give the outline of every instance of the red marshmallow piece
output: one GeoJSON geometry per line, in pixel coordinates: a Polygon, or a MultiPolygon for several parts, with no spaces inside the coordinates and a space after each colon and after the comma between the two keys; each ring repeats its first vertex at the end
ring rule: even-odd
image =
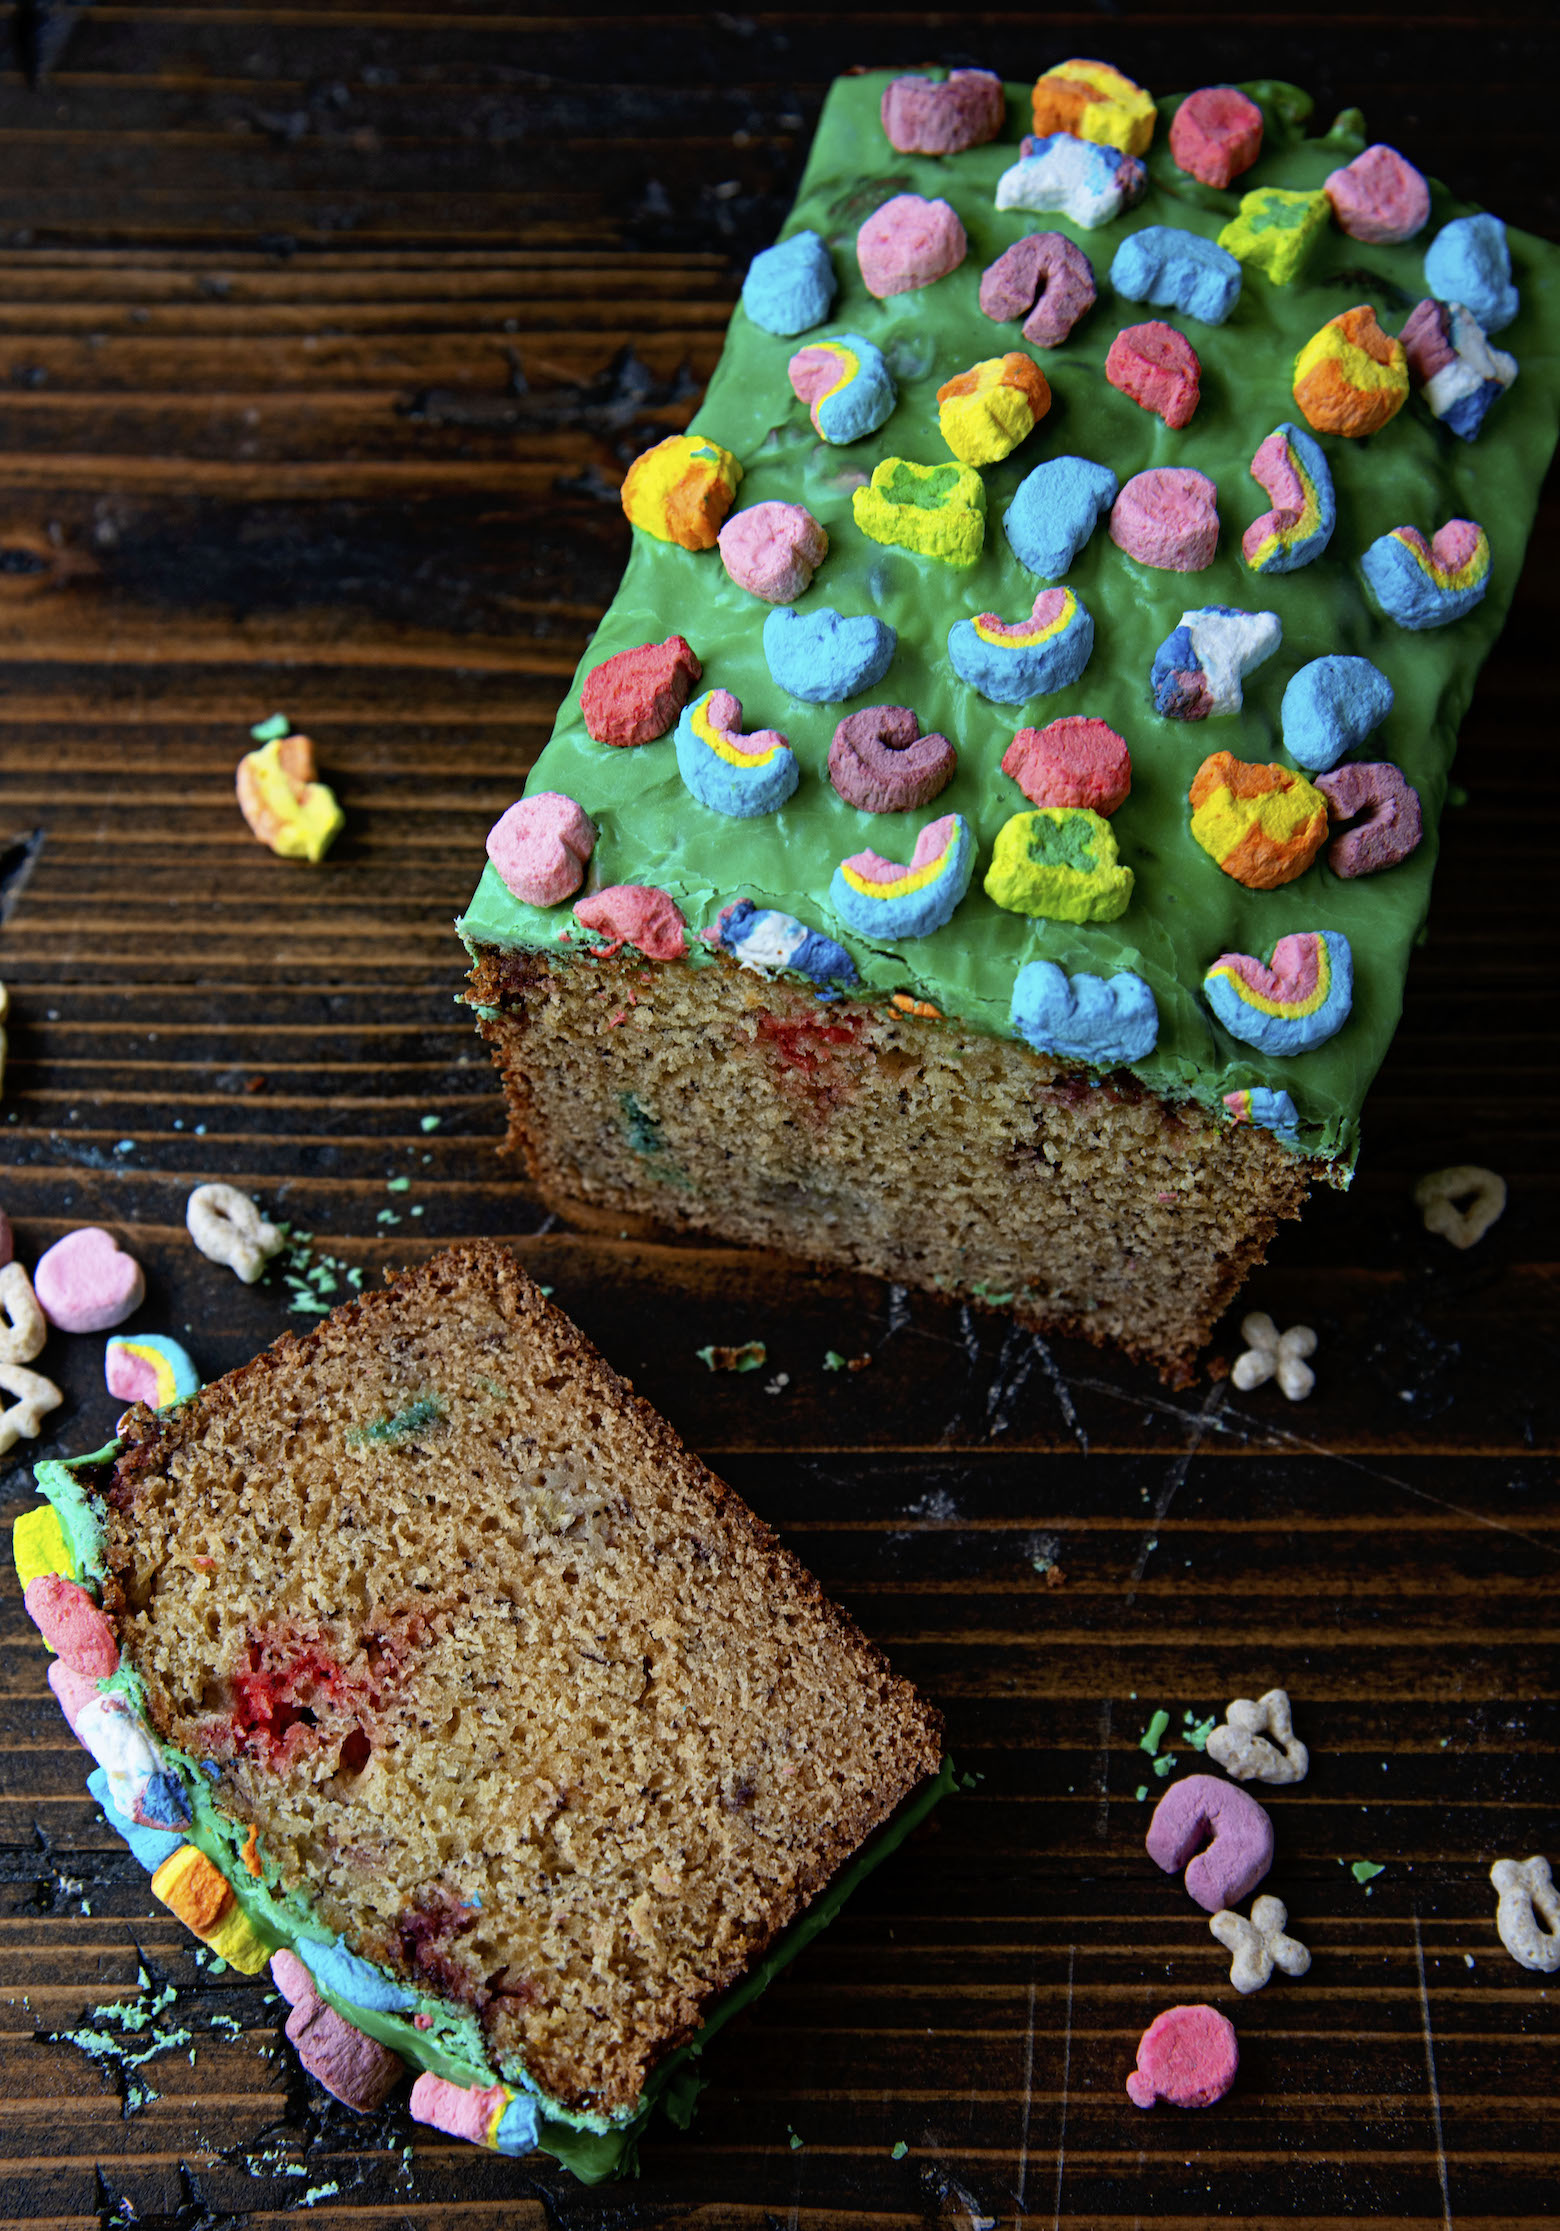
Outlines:
{"type": "Polygon", "coordinates": [[[1112,541],[1127,554],[1147,566],[1184,573],[1202,570],[1214,561],[1219,531],[1216,484],[1204,474],[1191,468],[1159,467],[1135,475],[1120,491],[1110,517],[1109,530],[1112,541]]]}
{"type": "Polygon", "coordinates": [[[1200,362],[1189,342],[1178,331],[1157,320],[1123,329],[1111,343],[1105,367],[1107,381],[1143,409],[1157,415],[1174,431],[1184,427],[1195,413],[1200,397],[1200,362]]]}
{"type": "Polygon", "coordinates": [[[620,747],[639,745],[667,734],[675,724],[686,703],[693,684],[702,678],[701,662],[683,637],[674,635],[657,644],[648,644],[621,652],[594,669],[587,677],[581,692],[581,710],[588,733],[597,741],[620,747]]]}
{"type": "Polygon", "coordinates": [[[577,903],[573,910],[576,921],[613,942],[605,949],[608,957],[624,943],[632,944],[648,958],[660,960],[681,959],[685,948],[685,918],[668,893],[654,886],[619,885],[604,888],[577,903]]]}
{"type": "Polygon", "coordinates": [[[1200,88],[1185,99],[1172,121],[1168,142],[1175,164],[1203,184],[1220,190],[1228,188],[1234,178],[1250,169],[1260,154],[1263,135],[1262,111],[1237,87],[1226,85],[1200,88]]]}
{"type": "Polygon", "coordinates": [[[1002,771],[1016,782],[1030,803],[1041,808],[1086,808],[1108,817],[1126,800],[1131,788],[1130,754],[1124,739],[1103,720],[1069,715],[1054,721],[1042,729],[1019,729],[1002,758],[1002,771]]]}
{"type": "Polygon", "coordinates": [[[95,1681],[110,1676],[118,1669],[119,1651],[113,1629],[102,1610],[83,1587],[59,1574],[45,1574],[28,1581],[24,1594],[26,1612],[66,1669],[95,1681]]]}
{"type": "Polygon", "coordinates": [[[1156,2017],[1139,2041],[1136,2069],[1125,2080],[1129,2096],[1139,2108],[1151,2108],[1159,2100],[1184,2108],[1209,2106],[1228,2093],[1238,2070],[1239,2054],[1235,2028],[1221,2012],[1206,2004],[1170,2008],[1156,2017]]]}

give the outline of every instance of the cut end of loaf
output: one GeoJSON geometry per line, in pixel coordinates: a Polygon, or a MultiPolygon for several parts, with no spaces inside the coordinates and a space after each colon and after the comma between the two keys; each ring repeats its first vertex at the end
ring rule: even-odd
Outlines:
{"type": "Polygon", "coordinates": [[[820,1000],[807,984],[758,977],[726,959],[713,966],[646,968],[635,956],[575,958],[478,947],[468,992],[505,1087],[513,1146],[550,1204],[575,1218],[695,1230],[1013,1313],[1032,1328],[1117,1346],[1179,1385],[1283,1219],[1298,1217],[1315,1167],[1262,1129],[1219,1122],[1194,1104],[1169,1105],[1124,1071],[1101,1081],[1077,1066],[890,1001],[820,1000]]]}
{"type": "Polygon", "coordinates": [[[500,1247],[474,1243],[450,1251],[262,1355],[168,1416],[131,1411],[111,1483],[107,1599],[161,1737],[218,1769],[218,1802],[254,1829],[265,1866],[363,1956],[474,2014],[496,2067],[528,2077],[571,2112],[624,2118],[653,2070],[939,1761],[941,1723],[771,1534],[630,1391],[500,1247]]]}

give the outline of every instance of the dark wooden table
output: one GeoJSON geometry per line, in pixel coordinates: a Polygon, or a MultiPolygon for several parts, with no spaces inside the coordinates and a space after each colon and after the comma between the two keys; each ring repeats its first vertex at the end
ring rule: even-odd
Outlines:
{"type": "MultiPolygon", "coordinates": [[[[1557,813],[1552,676],[1560,597],[1554,505],[1466,728],[1434,919],[1393,1054],[1371,1098],[1360,1181],[1282,1240],[1247,1301],[1319,1329],[1318,1392],[1302,1407],[1212,1374],[1179,1398],[1119,1362],[882,1289],[720,1249],[586,1240],[552,1223],[497,1154],[501,1104],[456,993],[463,957],[449,929],[627,552],[614,488],[630,456],[686,417],[714,361],[742,267],[785,212],[827,78],[854,63],[975,60],[1020,77],[1069,52],[1103,53],[1152,85],[1289,75],[1513,220],[1556,231],[1552,50],[1538,9],[1289,17],[1093,10],[1050,19],[983,14],[545,15],[495,0],[16,9],[0,114],[0,970],[13,993],[2,1199],[26,1262],[75,1223],[109,1223],[147,1265],[143,1328],[175,1331],[213,1376],[293,1324],[282,1281],[248,1291],[192,1251],[181,1218],[194,1182],[230,1178],[370,1276],[465,1232],[497,1233],[943,1706],[967,1787],[719,2046],[694,2130],[647,2144],[639,2183],[584,2193],[560,2173],[450,2145],[393,2110],[361,2124],[300,2077],[263,1984],[210,1974],[93,1808],[9,1576],[0,1713],[0,2224],[202,2231],[312,2208],[341,2227],[1001,2223],[1479,2226],[1528,2231],[1554,2219],[1559,1988],[1516,1967],[1494,1935],[1490,1860],[1560,1849],[1556,1791],[1555,1213],[1552,910],[1557,813]],[[1313,1756],[1305,1784],[1273,1793],[1278,1891],[1315,1965],[1240,2003],[1200,1912],[1141,1850],[1157,1778],[1137,1739],[1161,1705],[1184,1767],[1183,1724],[1281,1681],[1313,1756]],[[349,818],[326,867],[286,866],[249,840],[231,798],[248,725],[280,707],[309,729],[349,818]],[[1244,2065],[1232,2097],[1208,2115],[1139,2114],[1122,2091],[1138,2032],[1163,2005],[1208,1997],[1237,2015],[1244,2065]],[[1511,1212],[1468,1256],[1424,1235],[1408,1195],[1416,1172],[1466,1158],[1507,1173],[1511,1212]],[[86,2026],[145,2045],[92,2009],[169,1983],[182,2040],[131,2071],[50,2037],[86,2026]],[[768,1374],[709,1376],[700,1345],[764,1339],[768,1374]],[[824,1372],[828,1349],[873,1356],[857,1374],[824,1372]]],[[[68,1392],[41,1454],[92,1448],[112,1431],[98,1339],[53,1337],[42,1363],[68,1392]]],[[[29,1499],[24,1448],[5,1461],[6,1520],[29,1499]]]]}

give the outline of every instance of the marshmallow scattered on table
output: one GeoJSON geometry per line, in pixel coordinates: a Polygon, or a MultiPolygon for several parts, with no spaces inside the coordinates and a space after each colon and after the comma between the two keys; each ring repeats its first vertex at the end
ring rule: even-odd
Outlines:
{"type": "Polygon", "coordinates": [[[45,1252],[35,1267],[32,1286],[47,1321],[63,1331],[77,1333],[111,1329],[129,1317],[145,1298],[145,1277],[138,1262],[120,1247],[113,1235],[99,1227],[87,1226],[68,1233],[45,1252]]]}

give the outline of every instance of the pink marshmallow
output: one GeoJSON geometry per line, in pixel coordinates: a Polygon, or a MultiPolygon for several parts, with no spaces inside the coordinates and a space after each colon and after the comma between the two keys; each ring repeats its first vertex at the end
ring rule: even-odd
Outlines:
{"type": "Polygon", "coordinates": [[[309,1998],[317,1995],[310,1971],[296,1954],[284,1948],[273,1954],[270,1963],[270,1973],[277,1988],[292,2008],[309,1998]]]}
{"type": "Polygon", "coordinates": [[[77,1725],[79,1714],[89,1703],[97,1701],[100,1694],[97,1678],[79,1673],[59,1659],[48,1667],[48,1681],[74,1736],[80,1741],[77,1725]]]}
{"type": "Polygon", "coordinates": [[[488,834],[486,853],[508,889],[523,902],[542,908],[559,904],[580,887],[595,841],[595,828],[576,802],[560,792],[537,792],[510,806],[488,834]]]}
{"type": "Polygon", "coordinates": [[[1001,78],[989,71],[965,68],[952,70],[945,82],[912,75],[895,79],[884,92],[880,111],[883,130],[897,152],[935,156],[959,153],[998,138],[1006,122],[1006,100],[1001,78]]]}
{"type": "Polygon", "coordinates": [[[67,1668],[94,1681],[109,1677],[118,1669],[119,1651],[114,1632],[106,1616],[84,1588],[59,1574],[35,1576],[23,1592],[27,1613],[67,1668]]]}
{"type": "Polygon", "coordinates": [[[860,228],[856,243],[859,266],[868,291],[880,299],[930,285],[959,268],[967,251],[967,237],[958,216],[947,202],[903,193],[883,204],[860,228]]]}
{"type": "Polygon", "coordinates": [[[314,1992],[294,2005],[285,2025],[285,2034],[295,2047],[302,2067],[336,2098],[360,2114],[372,2112],[383,2104],[404,2072],[405,2065],[396,2053],[350,2024],[314,1992]]]}
{"type": "Polygon", "coordinates": [[[1185,1868],[1186,1889],[1210,1913],[1236,1906],[1265,1877],[1273,1861],[1274,1841],[1271,1820],[1260,1803],[1239,1786],[1210,1775],[1196,1773],[1172,1784],[1157,1805],[1146,1838],[1147,1853],[1166,1873],[1185,1868]]]}
{"type": "Polygon", "coordinates": [[[1125,2081],[1132,2102],[1145,2110],[1161,2099],[1173,2105],[1192,2109],[1211,2105],[1229,2091],[1239,2066],[1238,2040],[1232,2024],[1216,2008],[1203,2004],[1171,2008],[1155,2018],[1139,2042],[1136,2067],[1125,2081]]]}
{"type": "Polygon", "coordinates": [[[574,917],[585,927],[613,941],[605,950],[609,956],[626,942],[650,958],[660,960],[680,959],[684,953],[686,924],[683,914],[667,893],[653,886],[617,885],[600,890],[575,904],[574,917]]]}
{"type": "Polygon", "coordinates": [[[145,1280],[140,1266],[105,1229],[88,1226],[68,1233],[39,1258],[33,1277],[34,1292],[47,1320],[62,1331],[75,1333],[108,1330],[126,1320],[144,1300],[145,1280]]]}
{"type": "Polygon", "coordinates": [[[501,2083],[488,2088],[464,2088],[426,2072],[418,2078],[411,2095],[410,2110],[415,2120],[477,2145],[486,2145],[490,2124],[509,2099],[509,2092],[501,2083]]]}
{"type": "Polygon", "coordinates": [[[1423,228],[1430,214],[1430,193],[1425,177],[1393,148],[1378,143],[1326,178],[1323,186],[1340,229],[1352,239],[1375,244],[1397,244],[1407,241],[1423,228]]]}
{"type": "Polygon", "coordinates": [[[1222,190],[1254,164],[1262,148],[1263,122],[1261,109],[1236,87],[1227,85],[1201,88],[1183,101],[1170,125],[1169,149],[1176,164],[1203,184],[1222,190]]]}
{"type": "Polygon", "coordinates": [[[791,604],[806,591],[829,548],[829,534],[801,504],[770,501],[748,507],[730,517],[717,538],[721,559],[730,578],[740,587],[772,604],[791,604]]]}
{"type": "Polygon", "coordinates": [[[1004,755],[1001,768],[1036,807],[1084,807],[1108,817],[1127,799],[1131,785],[1130,755],[1125,740],[1103,720],[1065,715],[1042,729],[1019,729],[1004,755]]]}
{"type": "Polygon", "coordinates": [[[1192,572],[1206,568],[1214,559],[1219,533],[1216,484],[1204,474],[1190,468],[1158,467],[1137,474],[1121,489],[1111,513],[1108,532],[1118,547],[1141,563],[1164,570],[1192,572]]]}

